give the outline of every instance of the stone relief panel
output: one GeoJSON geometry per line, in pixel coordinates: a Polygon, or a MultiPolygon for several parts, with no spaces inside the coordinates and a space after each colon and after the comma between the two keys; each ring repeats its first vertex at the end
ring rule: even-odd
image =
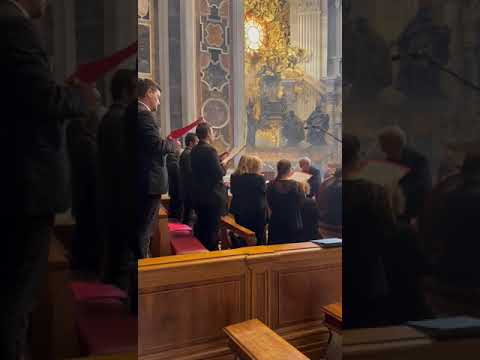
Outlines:
{"type": "Polygon", "coordinates": [[[199,79],[200,77],[198,96],[199,111],[203,117],[213,125],[216,133],[218,147],[226,149],[232,147],[234,136],[234,128],[232,118],[233,104],[232,91],[233,87],[231,70],[233,61],[231,51],[231,25],[232,21],[230,15],[231,0],[202,0],[197,3],[198,25],[199,33],[197,50],[199,79]]]}

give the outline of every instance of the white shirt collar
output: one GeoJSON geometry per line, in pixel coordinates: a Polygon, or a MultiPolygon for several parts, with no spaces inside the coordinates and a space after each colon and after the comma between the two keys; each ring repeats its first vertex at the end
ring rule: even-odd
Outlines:
{"type": "Polygon", "coordinates": [[[142,101],[138,100],[138,103],[142,105],[147,108],[148,111],[152,112],[152,111],[149,106],[148,106],[144,103],[142,101]]]}
{"type": "Polygon", "coordinates": [[[11,3],[16,6],[19,10],[26,18],[30,18],[30,16],[29,14],[23,6],[16,1],[14,0],[7,0],[11,3]]]}

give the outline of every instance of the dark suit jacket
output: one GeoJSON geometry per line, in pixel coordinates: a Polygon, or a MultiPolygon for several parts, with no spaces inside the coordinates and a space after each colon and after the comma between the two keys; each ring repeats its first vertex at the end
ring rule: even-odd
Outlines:
{"type": "Polygon", "coordinates": [[[176,199],[180,200],[182,196],[181,191],[180,179],[179,156],[177,153],[169,153],[166,158],[166,162],[168,177],[168,193],[171,199],[176,199]]]}
{"type": "Polygon", "coordinates": [[[120,204],[124,204],[125,200],[130,197],[120,195],[132,192],[128,187],[128,171],[127,167],[128,153],[126,139],[126,123],[125,114],[127,105],[118,103],[111,106],[103,118],[99,126],[97,137],[98,157],[101,191],[101,197],[104,204],[118,209],[120,204]]]}
{"type": "Polygon", "coordinates": [[[192,171],[192,196],[194,204],[198,206],[218,206],[221,213],[226,213],[226,208],[227,193],[223,181],[223,177],[225,174],[225,169],[221,166],[218,154],[215,148],[204,141],[200,141],[192,150],[190,156],[192,171]]]}
{"type": "Polygon", "coordinates": [[[411,218],[417,217],[423,209],[426,199],[432,188],[432,179],[428,160],[423,155],[409,148],[405,148],[403,151],[402,158],[398,163],[399,163],[410,168],[410,171],[399,183],[404,193],[406,200],[406,208],[405,213],[406,217],[411,218]]]}
{"type": "Polygon", "coordinates": [[[137,126],[138,164],[139,165],[140,187],[142,191],[149,195],[160,195],[166,193],[167,183],[164,157],[169,153],[175,152],[175,143],[169,140],[162,139],[160,135],[160,129],[156,121],[153,116],[152,112],[139,103],[138,105],[137,126]]]}
{"type": "Polygon", "coordinates": [[[11,214],[19,214],[35,216],[52,214],[57,210],[58,198],[58,189],[62,187],[62,163],[63,123],[66,118],[85,115],[86,107],[78,90],[59,86],[52,79],[46,54],[31,21],[25,17],[12,3],[1,1],[0,6],[0,32],[1,36],[0,47],[0,69],[2,69],[2,119],[0,123],[0,162],[4,170],[0,182],[0,197],[2,201],[2,208],[11,214]]]}
{"type": "Polygon", "coordinates": [[[239,216],[245,219],[254,219],[260,221],[265,221],[267,205],[266,200],[266,182],[263,176],[255,174],[249,174],[235,175],[235,174],[231,176],[230,187],[232,195],[232,201],[230,211],[234,215],[239,216]]]}
{"type": "Polygon", "coordinates": [[[320,170],[312,166],[311,165],[308,173],[313,176],[308,180],[308,183],[310,187],[310,191],[309,196],[312,197],[316,196],[319,190],[320,185],[321,181],[321,174],[320,170]]]}
{"type": "Polygon", "coordinates": [[[181,192],[183,199],[191,198],[192,188],[192,181],[191,154],[191,149],[186,148],[180,156],[179,164],[180,170],[181,192]]]}

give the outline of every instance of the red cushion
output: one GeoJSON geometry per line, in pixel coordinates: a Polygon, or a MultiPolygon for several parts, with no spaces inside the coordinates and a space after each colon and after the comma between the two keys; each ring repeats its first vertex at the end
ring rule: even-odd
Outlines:
{"type": "Polygon", "coordinates": [[[89,355],[102,355],[133,352],[137,352],[138,332],[138,324],[137,317],[129,313],[126,306],[120,303],[111,303],[95,302],[77,304],[77,311],[76,322],[82,354],[89,355]]]}
{"type": "Polygon", "coordinates": [[[176,255],[201,252],[208,252],[208,250],[201,244],[199,240],[192,236],[178,236],[180,237],[175,237],[171,239],[171,243],[172,253],[176,255]]]}
{"type": "Polygon", "coordinates": [[[177,234],[184,234],[191,235],[192,233],[192,228],[189,226],[185,224],[172,222],[169,222],[168,225],[168,229],[170,233],[177,234]]]}
{"type": "Polygon", "coordinates": [[[105,298],[108,299],[126,299],[127,295],[124,291],[112,285],[102,283],[98,282],[93,282],[75,281],[70,283],[70,288],[74,297],[75,301],[79,302],[105,298]]]}

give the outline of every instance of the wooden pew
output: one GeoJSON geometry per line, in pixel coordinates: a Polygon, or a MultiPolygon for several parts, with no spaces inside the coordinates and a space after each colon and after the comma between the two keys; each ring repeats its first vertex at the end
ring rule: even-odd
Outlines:
{"type": "Polygon", "coordinates": [[[137,354],[132,353],[130,354],[120,354],[105,356],[96,356],[79,358],[71,359],[69,360],[136,360],[137,358],[137,354]]]}
{"type": "Polygon", "coordinates": [[[366,329],[349,330],[343,331],[343,360],[402,360],[406,359],[411,360],[433,359],[438,360],[449,360],[453,359],[470,360],[478,359],[480,352],[480,338],[462,339],[447,341],[437,341],[427,336],[423,333],[407,326],[395,326],[391,327],[366,329]]]}
{"type": "Polygon", "coordinates": [[[159,210],[152,241],[151,246],[151,252],[153,257],[166,256],[171,255],[171,250],[169,234],[168,227],[168,213],[165,207],[162,205],[159,210]]]}
{"type": "Polygon", "coordinates": [[[237,355],[238,359],[245,360],[308,360],[308,358],[257,319],[253,319],[237,324],[227,326],[224,330],[229,339],[229,345],[233,352],[237,355]]]}
{"type": "Polygon", "coordinates": [[[65,256],[65,250],[63,246],[57,238],[52,236],[50,247],[48,263],[48,273],[42,288],[43,290],[38,304],[32,315],[31,323],[32,331],[32,356],[33,360],[42,360],[46,359],[57,360],[78,355],[78,344],[74,327],[73,304],[73,300],[68,289],[68,284],[70,275],[69,270],[69,263],[65,256]]]}
{"type": "Polygon", "coordinates": [[[235,218],[231,215],[222,216],[220,224],[221,230],[222,243],[226,242],[229,243],[229,239],[228,237],[227,230],[232,232],[239,237],[245,241],[248,246],[256,246],[256,237],[255,232],[251,230],[236,223],[235,218]]]}
{"type": "Polygon", "coordinates": [[[327,350],[326,358],[330,360],[342,360],[342,336],[341,334],[343,326],[343,311],[341,303],[333,303],[322,307],[322,311],[324,312],[325,316],[324,323],[326,327],[330,330],[330,335],[329,342],[327,350]]]}
{"type": "Polygon", "coordinates": [[[247,247],[238,249],[139,260],[138,270],[139,290],[139,359],[225,360],[234,358],[222,329],[226,326],[257,318],[312,360],[321,359],[324,354],[329,335],[323,323],[322,306],[339,301],[341,297],[341,249],[323,249],[312,243],[299,243],[282,245],[247,247]]]}
{"type": "Polygon", "coordinates": [[[324,223],[320,223],[319,226],[319,232],[323,238],[342,238],[342,226],[337,226],[324,223]]]}

